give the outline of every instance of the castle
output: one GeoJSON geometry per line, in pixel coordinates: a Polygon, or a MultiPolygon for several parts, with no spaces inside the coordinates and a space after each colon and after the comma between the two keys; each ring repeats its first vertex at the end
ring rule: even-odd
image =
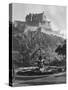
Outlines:
{"type": "Polygon", "coordinates": [[[43,13],[37,14],[31,14],[30,12],[30,14],[26,16],[26,22],[29,23],[33,23],[36,24],[34,23],[38,24],[40,21],[42,24],[43,20],[43,13]]]}
{"type": "Polygon", "coordinates": [[[25,21],[26,22],[16,21],[14,22],[15,26],[22,27],[25,25],[26,27],[26,25],[34,28],[35,27],[39,27],[49,30],[47,29],[51,29],[50,21],[48,20],[47,19],[47,18],[44,13],[43,11],[42,13],[38,13],[34,14],[30,13],[27,15],[26,14],[25,21]]]}
{"type": "Polygon", "coordinates": [[[34,14],[29,13],[26,17],[25,19],[27,24],[30,25],[35,26],[39,26],[39,25],[47,28],[51,28],[50,25],[50,21],[48,21],[43,11],[42,13],[34,14]]]}

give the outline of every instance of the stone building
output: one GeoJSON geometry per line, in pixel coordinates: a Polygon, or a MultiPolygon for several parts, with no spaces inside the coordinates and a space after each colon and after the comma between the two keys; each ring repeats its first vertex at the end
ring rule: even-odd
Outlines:
{"type": "Polygon", "coordinates": [[[26,23],[29,25],[36,26],[40,26],[46,28],[50,28],[48,29],[52,28],[50,26],[50,21],[48,21],[44,13],[44,12],[40,13],[32,14],[31,13],[27,15],[25,19],[26,19],[26,23]]]}

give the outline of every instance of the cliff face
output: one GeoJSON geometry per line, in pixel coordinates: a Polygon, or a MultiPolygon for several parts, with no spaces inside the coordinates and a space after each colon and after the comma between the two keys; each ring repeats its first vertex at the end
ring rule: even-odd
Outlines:
{"type": "MultiPolygon", "coordinates": [[[[19,56],[18,61],[20,57],[22,61],[23,60],[23,55],[26,57],[24,57],[26,60],[24,61],[28,61],[27,60],[26,56],[27,57],[29,57],[29,58],[28,62],[26,63],[31,62],[30,58],[34,58],[31,60],[35,59],[33,60],[36,60],[39,54],[39,47],[41,51],[41,55],[45,58],[45,56],[47,60],[53,61],[56,56],[58,60],[59,59],[60,59],[56,52],[55,53],[55,49],[59,46],[57,45],[63,45],[64,39],[60,37],[50,34],[47,34],[45,30],[45,34],[43,31],[42,33],[42,27],[28,26],[30,25],[25,24],[25,26],[23,25],[18,26],[20,27],[16,26],[18,27],[13,26],[13,30],[12,33],[13,31],[12,43],[13,47],[13,51],[15,51],[20,52],[18,53],[22,56],[19,56]]],[[[15,53],[16,54],[15,52],[14,54],[12,55],[16,57],[15,53]]],[[[17,56],[18,58],[18,55],[17,56]]]]}

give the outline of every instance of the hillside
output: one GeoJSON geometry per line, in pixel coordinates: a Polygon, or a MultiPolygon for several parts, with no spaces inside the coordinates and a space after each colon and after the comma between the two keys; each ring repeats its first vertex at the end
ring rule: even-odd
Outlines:
{"type": "MultiPolygon", "coordinates": [[[[13,31],[11,32],[15,33],[13,35],[14,42],[16,42],[15,39],[17,40],[18,39],[23,39],[24,34],[27,38],[32,38],[30,39],[34,40],[35,44],[36,42],[39,43],[39,40],[42,45],[43,45],[44,43],[45,47],[50,46],[52,48],[56,48],[56,46],[60,45],[58,44],[63,44],[64,39],[55,35],[50,34],[50,35],[46,33],[41,32],[39,29],[39,27],[35,28],[37,27],[33,27],[32,26],[31,30],[27,27],[25,25],[24,31],[22,27],[18,28],[20,27],[13,27],[13,31]],[[34,28],[33,32],[32,30],[34,28]],[[27,32],[26,30],[27,28],[27,32]],[[25,31],[26,31],[26,32],[25,33],[25,31]]],[[[17,45],[18,45],[18,44],[17,43],[17,45]]]]}
{"type": "MultiPolygon", "coordinates": [[[[31,57],[35,60],[36,60],[39,54],[39,48],[40,48],[42,56],[45,58],[45,56],[47,60],[53,61],[55,58],[56,57],[58,59],[60,59],[56,52],[55,53],[55,49],[59,46],[57,45],[63,45],[64,41],[64,39],[55,35],[45,33],[41,32],[41,29],[43,29],[39,27],[35,28],[37,27],[32,27],[31,30],[28,28],[26,24],[25,23],[22,27],[22,25],[18,27],[15,27],[13,24],[13,28],[12,33],[13,33],[12,38],[12,50],[18,52],[19,52],[20,55],[25,55],[25,57],[28,57],[28,59],[31,59],[31,57]],[[32,31],[32,28],[36,29],[32,31]],[[26,29],[26,33],[25,31],[26,29]],[[22,28],[23,27],[25,28],[22,28]]],[[[14,57],[17,59],[16,57],[16,53],[14,53],[13,56],[14,57]]],[[[24,56],[22,56],[21,60],[22,59],[23,61],[24,56]]],[[[31,60],[27,61],[27,59],[27,58],[25,58],[27,62],[27,63],[31,60]]]]}

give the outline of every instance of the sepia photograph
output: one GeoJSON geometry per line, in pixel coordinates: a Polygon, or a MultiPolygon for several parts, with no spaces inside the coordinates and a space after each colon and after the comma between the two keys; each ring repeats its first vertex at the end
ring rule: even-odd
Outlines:
{"type": "Polygon", "coordinates": [[[12,86],[25,86],[42,85],[59,84],[65,84],[66,82],[66,44],[67,40],[66,35],[66,6],[47,5],[35,4],[14,3],[8,5],[10,6],[8,7],[12,6],[10,11],[10,8],[9,8],[11,16],[11,18],[9,14],[9,32],[12,32],[9,34],[9,38],[11,38],[11,41],[9,42],[13,42],[11,44],[12,47],[9,52],[11,52],[10,55],[11,59],[9,59],[9,62],[11,62],[9,66],[9,84],[10,82],[12,86]]]}

